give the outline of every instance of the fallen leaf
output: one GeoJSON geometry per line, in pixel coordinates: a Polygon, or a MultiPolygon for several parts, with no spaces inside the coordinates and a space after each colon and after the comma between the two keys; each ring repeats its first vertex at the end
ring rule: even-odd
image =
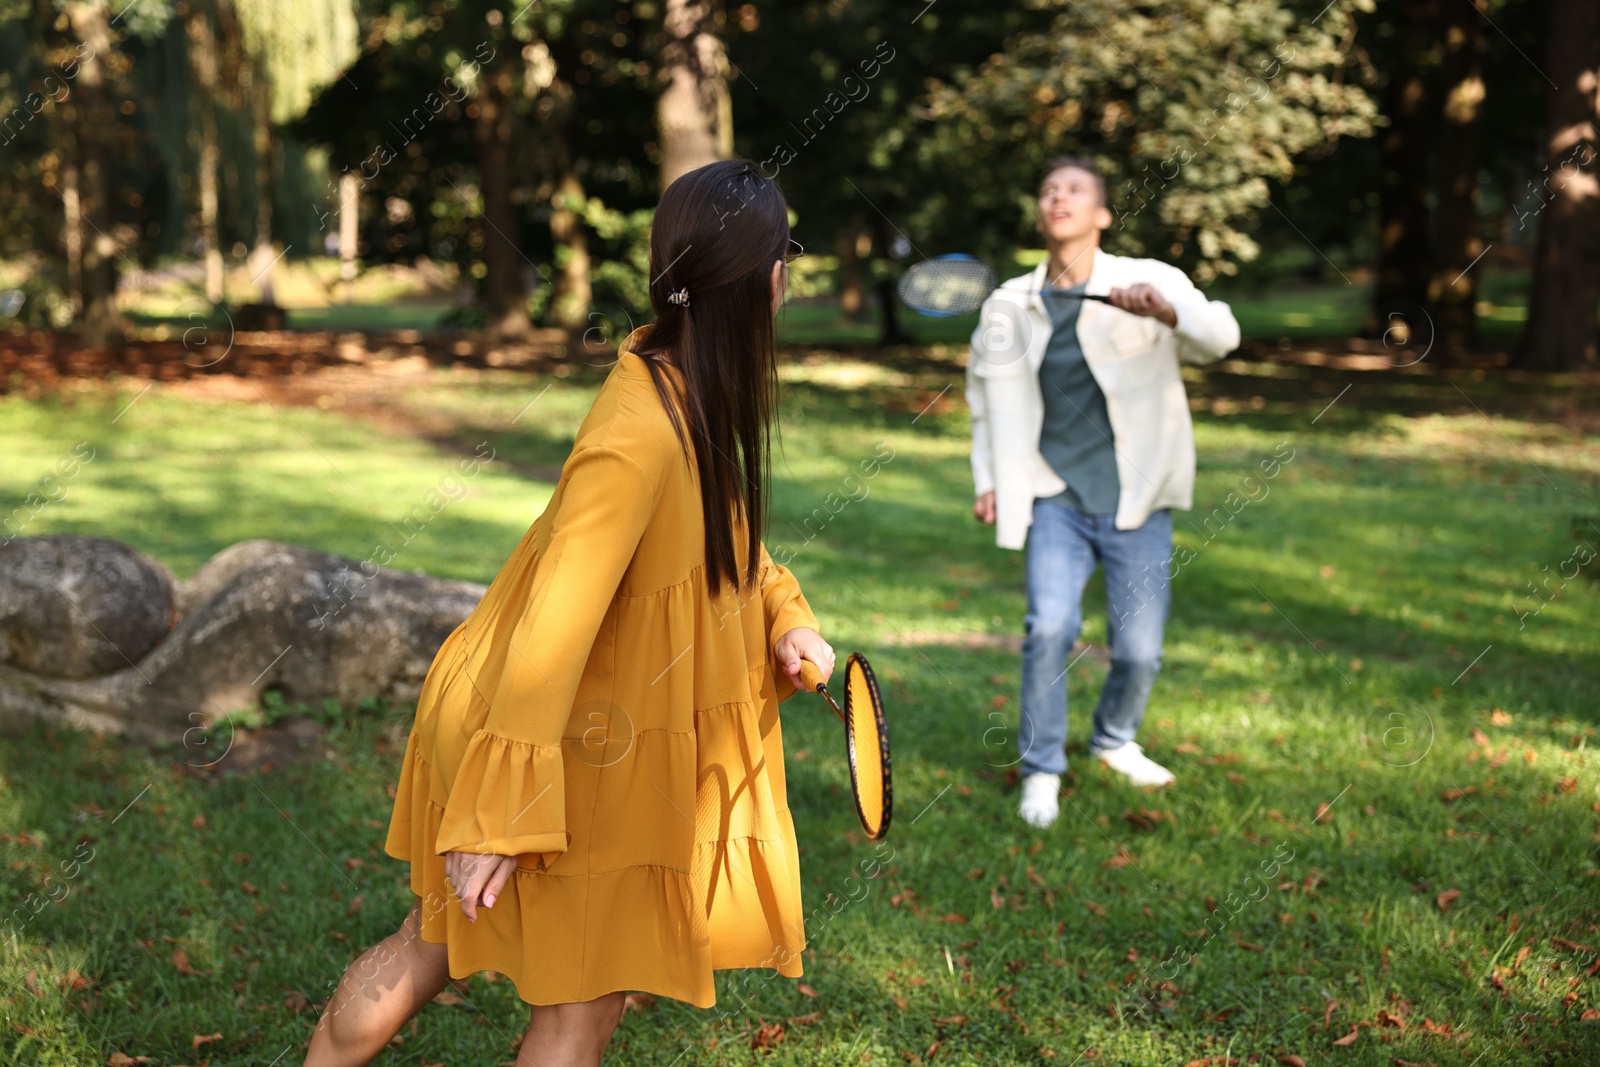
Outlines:
{"type": "Polygon", "coordinates": [[[1451,903],[1461,896],[1461,891],[1457,889],[1451,889],[1439,893],[1436,897],[1436,904],[1441,912],[1447,911],[1451,903]]]}
{"type": "Polygon", "coordinates": [[[197,1034],[192,1037],[192,1049],[198,1049],[204,1045],[211,1042],[221,1040],[223,1036],[220,1031],[207,1035],[201,1035],[197,1034]]]}
{"type": "Polygon", "coordinates": [[[1097,916],[1105,916],[1106,910],[1103,906],[1092,900],[1086,900],[1083,902],[1085,907],[1097,916]]]}
{"type": "Polygon", "coordinates": [[[1305,1061],[1297,1055],[1291,1054],[1286,1054],[1278,1057],[1278,1061],[1286,1067],[1306,1067],[1305,1061]]]}
{"type": "Polygon", "coordinates": [[[1359,1030],[1353,1026],[1350,1031],[1343,1037],[1333,1040],[1334,1046],[1346,1047],[1354,1044],[1359,1035],[1359,1030]]]}
{"type": "Polygon", "coordinates": [[[283,1008],[296,1013],[307,1010],[311,1006],[309,1001],[302,992],[297,990],[289,992],[283,1002],[283,1008]]]}
{"type": "Polygon", "coordinates": [[[755,1049],[774,1047],[783,1041],[786,1035],[783,1025],[778,1023],[763,1023],[751,1039],[750,1048],[755,1049]]]}
{"type": "Polygon", "coordinates": [[[1490,744],[1490,738],[1479,728],[1474,727],[1471,733],[1472,738],[1475,744],[1482,747],[1488,747],[1490,744]]]}
{"type": "Polygon", "coordinates": [[[937,1026],[960,1026],[966,1024],[967,1020],[967,1016],[963,1014],[958,1014],[947,1017],[933,1017],[932,1022],[937,1026]]]}
{"type": "Polygon", "coordinates": [[[807,997],[815,998],[819,995],[815,989],[807,984],[802,982],[797,984],[796,988],[799,993],[807,997]]]}
{"type": "Polygon", "coordinates": [[[652,994],[641,992],[634,992],[626,994],[624,1002],[624,1014],[630,1010],[643,1010],[651,1008],[655,1005],[656,999],[652,994]]]}
{"type": "Polygon", "coordinates": [[[949,923],[964,924],[968,923],[968,919],[964,916],[955,913],[951,913],[940,917],[940,922],[949,923]]]}
{"type": "Polygon", "coordinates": [[[969,880],[975,880],[983,876],[984,872],[984,869],[980,867],[969,871],[965,877],[969,880]]]}
{"type": "Polygon", "coordinates": [[[1446,802],[1452,802],[1465,796],[1479,792],[1477,786],[1469,786],[1462,788],[1453,788],[1445,789],[1441,795],[1442,800],[1446,802]]]}
{"type": "Polygon", "coordinates": [[[466,1003],[465,999],[457,994],[444,990],[435,995],[431,1002],[446,1006],[458,1006],[466,1003]]]}
{"type": "Polygon", "coordinates": [[[1173,752],[1190,755],[1198,755],[1202,754],[1202,750],[1197,746],[1191,743],[1185,742],[1174,746],[1173,752]]]}
{"type": "Polygon", "coordinates": [[[107,1060],[108,1067],[129,1067],[133,1065],[153,1063],[153,1058],[149,1056],[130,1057],[118,1051],[114,1051],[107,1060]]]}
{"type": "Polygon", "coordinates": [[[1582,1013],[1580,1017],[1580,1021],[1587,1022],[1600,1020],[1600,1009],[1594,1008],[1586,1008],[1582,1013]]]}
{"type": "Polygon", "coordinates": [[[240,884],[240,889],[247,894],[252,895],[259,894],[259,888],[248,880],[243,880],[240,884]]]}
{"type": "Polygon", "coordinates": [[[786,1021],[791,1025],[807,1025],[819,1021],[823,1015],[823,1011],[819,1010],[804,1015],[789,1017],[786,1021]]]}
{"type": "Polygon", "coordinates": [[[182,948],[173,950],[171,961],[173,965],[181,975],[193,976],[201,974],[192,967],[186,952],[182,948]]]}
{"type": "Polygon", "coordinates": [[[991,887],[990,898],[992,906],[997,910],[1003,909],[1006,903],[1004,895],[1000,893],[999,889],[995,887],[991,887]]]}
{"type": "Polygon", "coordinates": [[[1381,1028],[1396,1028],[1404,1031],[1406,1025],[1403,1018],[1395,1015],[1384,1009],[1380,1009],[1376,1016],[1376,1023],[1381,1028]]]}
{"type": "Polygon", "coordinates": [[[1513,720],[1512,716],[1504,712],[1499,708],[1494,708],[1491,713],[1490,720],[1493,725],[1503,726],[1512,724],[1513,720]]]}
{"type": "Polygon", "coordinates": [[[1102,862],[1102,866],[1110,868],[1118,868],[1129,865],[1133,862],[1133,857],[1125,850],[1119,850],[1115,855],[1102,862]]]}

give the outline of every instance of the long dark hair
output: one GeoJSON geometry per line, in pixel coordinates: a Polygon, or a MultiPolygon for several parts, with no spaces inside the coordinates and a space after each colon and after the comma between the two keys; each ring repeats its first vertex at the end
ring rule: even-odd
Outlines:
{"type": "Polygon", "coordinates": [[[778,187],[747,160],[729,160],[706,165],[680,176],[664,191],[654,217],[651,239],[652,278],[649,291],[656,322],[638,346],[679,439],[696,463],[702,494],[708,588],[715,596],[725,581],[736,588],[755,583],[770,471],[770,437],[777,396],[771,280],[773,266],[789,249],[788,207],[778,187]],[[682,414],[661,360],[649,357],[662,352],[683,375],[682,414]],[[736,527],[742,517],[747,545],[746,565],[741,578],[735,547],[736,527]]]}

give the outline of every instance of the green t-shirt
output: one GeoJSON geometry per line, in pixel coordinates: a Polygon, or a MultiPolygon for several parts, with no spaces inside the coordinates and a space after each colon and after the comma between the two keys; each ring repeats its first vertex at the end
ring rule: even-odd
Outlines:
{"type": "Polygon", "coordinates": [[[1047,290],[1041,294],[1054,326],[1039,371],[1044,410],[1040,449],[1049,466],[1067,483],[1067,490],[1053,498],[1088,514],[1115,514],[1120,490],[1112,432],[1103,393],[1086,362],[1076,332],[1076,321],[1084,301],[1073,294],[1083,294],[1087,283],[1065,289],[1047,290]]]}

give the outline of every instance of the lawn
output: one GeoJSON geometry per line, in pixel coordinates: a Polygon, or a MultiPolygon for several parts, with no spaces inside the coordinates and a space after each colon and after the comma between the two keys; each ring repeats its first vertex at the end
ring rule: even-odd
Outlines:
{"type": "MultiPolygon", "coordinates": [[[[1141,741],[1179,776],[1175,789],[1140,792],[1092,767],[1080,748],[1104,666],[1103,593],[1091,587],[1086,654],[1069,671],[1072,729],[1062,820],[1040,833],[1014,816],[1022,561],[972,520],[958,367],[938,348],[916,361],[883,365],[817,352],[785,365],[784,421],[768,547],[786,551],[834,645],[868,653],[884,686],[895,750],[895,826],[876,848],[854,830],[838,724],[814,696],[784,704],[788,764],[810,921],[802,981],[726,971],[711,1011],[660,1000],[627,1013],[609,1061],[620,1064],[1136,1064],[1532,1065],[1600,1062],[1599,774],[1587,749],[1600,719],[1600,587],[1575,550],[1600,546],[1600,457],[1591,395],[1478,379],[1229,364],[1189,375],[1201,465],[1193,512],[1177,516],[1181,557],[1164,660],[1141,741]]],[[[380,850],[412,708],[371,705],[314,713],[325,726],[318,759],[246,771],[196,771],[179,748],[152,752],[58,728],[0,740],[0,884],[20,906],[0,943],[5,996],[0,1062],[58,1067],[145,1056],[150,1064],[296,1065],[324,999],[353,955],[393,930],[410,903],[405,868],[380,850]]],[[[0,397],[0,498],[13,508],[83,441],[94,450],[20,533],[77,532],[126,539],[186,575],[233,540],[273,537],[364,558],[375,538],[453,468],[457,450],[490,441],[497,459],[397,557],[394,566],[487,583],[541,507],[604,368],[558,376],[445,370],[389,388],[377,419],[330,395],[320,407],[227,402],[172,387],[87,387],[54,397],[0,397]]],[[[378,1064],[504,1064],[527,1017],[509,982],[480,974],[425,1010],[378,1064]]]]}

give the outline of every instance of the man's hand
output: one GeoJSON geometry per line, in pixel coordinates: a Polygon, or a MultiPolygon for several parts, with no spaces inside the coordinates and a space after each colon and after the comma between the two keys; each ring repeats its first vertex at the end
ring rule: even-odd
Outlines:
{"type": "Polygon", "coordinates": [[[463,913],[469,921],[476,922],[478,904],[491,908],[495,900],[517,867],[517,856],[484,855],[455,851],[445,852],[445,869],[447,884],[460,900],[463,913]]]}
{"type": "Polygon", "coordinates": [[[995,492],[991,490],[977,496],[973,508],[974,517],[985,524],[993,525],[996,521],[995,498],[995,492]]]}
{"type": "Polygon", "coordinates": [[[1138,283],[1126,288],[1112,288],[1108,294],[1112,305],[1134,314],[1154,318],[1171,328],[1175,328],[1177,323],[1176,311],[1155,288],[1147,283],[1138,283]]]}
{"type": "Polygon", "coordinates": [[[802,659],[809,660],[821,670],[825,678],[831,677],[835,663],[834,651],[816,630],[798,626],[784,634],[774,645],[773,653],[776,661],[786,674],[795,688],[803,691],[809,689],[802,680],[800,674],[802,659]]]}

